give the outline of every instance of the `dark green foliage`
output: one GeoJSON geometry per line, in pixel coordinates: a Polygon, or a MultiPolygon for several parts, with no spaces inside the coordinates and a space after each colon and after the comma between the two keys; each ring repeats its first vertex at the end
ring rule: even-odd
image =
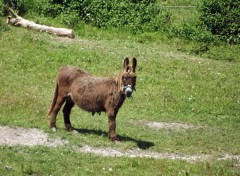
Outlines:
{"type": "Polygon", "coordinates": [[[99,2],[99,1],[95,0],[90,2],[87,7],[83,9],[84,14],[83,15],[83,19],[87,22],[99,27],[108,27],[108,26],[120,28],[125,28],[130,29],[134,32],[143,31],[157,31],[168,21],[164,19],[167,17],[167,16],[161,12],[159,8],[154,5],[154,1],[151,2],[143,0],[141,1],[131,1],[125,0],[119,1],[113,0],[109,1],[109,0],[99,2]]]}
{"type": "Polygon", "coordinates": [[[44,0],[38,7],[38,13],[49,16],[56,17],[60,17],[61,21],[70,26],[74,26],[80,21],[84,21],[84,22],[100,28],[109,28],[114,27],[129,30],[134,33],[143,32],[157,31],[164,28],[167,24],[169,22],[170,14],[161,10],[156,4],[155,0],[142,0],[138,1],[134,0],[119,0],[121,1],[113,0],[105,0],[101,1],[95,0],[44,0]]]}
{"type": "MultiPolygon", "coordinates": [[[[28,3],[27,2],[26,0],[3,0],[3,4],[12,8],[18,11],[18,14],[21,15],[25,13],[27,9],[27,7],[26,7],[28,3]]],[[[7,15],[7,12],[3,10],[4,15],[7,15]]]]}
{"type": "MultiPolygon", "coordinates": [[[[203,0],[198,9],[193,7],[191,11],[186,9],[182,10],[189,13],[181,13],[175,9],[163,8],[157,0],[104,0],[100,1],[96,0],[4,0],[0,2],[0,8],[2,8],[3,4],[8,5],[14,9],[19,15],[24,15],[24,13],[33,14],[36,16],[57,18],[57,21],[66,25],[70,28],[74,28],[75,31],[79,31],[80,26],[84,23],[86,23],[96,27],[105,29],[114,28],[123,31],[129,31],[134,34],[141,33],[141,34],[154,33],[163,33],[169,37],[175,37],[194,42],[197,46],[193,48],[193,52],[198,54],[207,52],[211,46],[221,45],[222,41],[229,44],[240,44],[240,0],[203,0]]],[[[7,14],[1,11],[0,15],[7,15],[7,14]]],[[[190,5],[196,5],[196,2],[190,5]]]]}
{"type": "Polygon", "coordinates": [[[202,23],[202,24],[209,32],[210,30],[212,34],[217,35],[222,39],[232,44],[240,43],[240,1],[238,0],[203,0],[203,2],[199,10],[200,12],[200,19],[202,23]]]}
{"type": "Polygon", "coordinates": [[[87,23],[100,28],[112,28],[112,27],[130,31],[134,33],[148,32],[152,32],[156,31],[163,30],[167,27],[170,21],[171,15],[165,10],[160,9],[158,4],[156,0],[119,0],[121,1],[113,0],[105,0],[101,1],[95,0],[4,0],[3,4],[7,5],[14,9],[19,15],[23,15],[26,12],[31,12],[36,14],[50,17],[57,18],[63,23],[71,27],[77,26],[80,21],[87,23]]]}
{"type": "Polygon", "coordinates": [[[4,15],[3,14],[3,3],[4,2],[0,1],[0,16],[4,15]]]}
{"type": "Polygon", "coordinates": [[[16,11],[19,16],[24,15],[26,13],[32,12],[37,10],[38,8],[38,6],[45,5],[45,2],[47,2],[47,0],[16,0],[4,0],[0,2],[0,7],[2,11],[2,14],[0,12],[0,15],[4,15],[6,15],[5,16],[9,14],[4,7],[4,5],[10,7],[16,11]]]}
{"type": "Polygon", "coordinates": [[[63,6],[62,8],[61,4],[54,4],[53,1],[49,0],[42,0],[42,3],[39,3],[37,6],[36,13],[49,17],[54,17],[54,18],[58,16],[63,10],[63,6]]]}

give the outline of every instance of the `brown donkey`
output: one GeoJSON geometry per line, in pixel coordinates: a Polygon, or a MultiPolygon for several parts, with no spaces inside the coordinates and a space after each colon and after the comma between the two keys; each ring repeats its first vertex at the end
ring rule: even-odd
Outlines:
{"type": "Polygon", "coordinates": [[[113,141],[118,140],[115,132],[116,126],[116,116],[126,97],[131,97],[133,90],[135,90],[136,80],[136,70],[137,62],[136,58],[133,58],[132,65],[129,65],[129,59],[125,57],[124,62],[124,70],[119,74],[115,76],[103,78],[104,77],[96,77],[90,74],[79,68],[70,66],[65,66],[61,68],[57,76],[56,81],[56,85],[54,95],[50,109],[48,113],[52,117],[51,119],[50,126],[54,132],[56,129],[56,117],[62,105],[65,103],[63,110],[64,120],[65,125],[66,129],[70,131],[74,129],[71,124],[70,119],[70,114],[72,107],[76,104],[81,108],[89,112],[95,113],[106,112],[108,118],[109,128],[109,132],[108,137],[113,141]]]}

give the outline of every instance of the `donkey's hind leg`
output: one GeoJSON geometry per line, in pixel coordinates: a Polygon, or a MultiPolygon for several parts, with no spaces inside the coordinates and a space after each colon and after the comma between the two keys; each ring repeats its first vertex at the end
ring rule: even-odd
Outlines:
{"type": "Polygon", "coordinates": [[[71,110],[74,105],[74,103],[70,96],[68,96],[67,98],[66,96],[66,101],[65,105],[63,109],[64,120],[65,126],[67,131],[71,131],[74,130],[74,129],[71,124],[70,120],[70,116],[71,110]]]}
{"type": "Polygon", "coordinates": [[[50,124],[50,128],[54,131],[56,131],[56,118],[59,111],[65,100],[66,99],[62,96],[58,96],[57,99],[57,100],[52,112],[52,116],[50,124]]]}

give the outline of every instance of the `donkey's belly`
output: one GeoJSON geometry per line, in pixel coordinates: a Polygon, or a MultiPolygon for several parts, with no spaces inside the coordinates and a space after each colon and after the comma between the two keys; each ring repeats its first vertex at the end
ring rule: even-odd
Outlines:
{"type": "Polygon", "coordinates": [[[83,101],[85,102],[78,102],[77,105],[82,109],[89,112],[100,112],[105,111],[105,108],[104,107],[97,104],[93,102],[88,101],[88,100],[83,101]]]}
{"type": "Polygon", "coordinates": [[[86,111],[93,112],[100,112],[105,111],[104,104],[104,103],[98,96],[94,97],[90,96],[74,96],[76,97],[72,97],[72,98],[76,105],[80,107],[82,109],[86,111]]]}

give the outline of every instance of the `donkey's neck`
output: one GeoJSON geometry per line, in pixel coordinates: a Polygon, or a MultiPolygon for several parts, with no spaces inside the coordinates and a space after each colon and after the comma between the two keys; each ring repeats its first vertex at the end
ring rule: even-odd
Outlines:
{"type": "Polygon", "coordinates": [[[122,93],[122,73],[120,73],[112,77],[98,77],[103,80],[104,80],[110,89],[110,92],[114,94],[115,94],[115,96],[119,95],[119,99],[120,97],[125,99],[125,97],[122,93]]]}
{"type": "Polygon", "coordinates": [[[122,92],[122,75],[120,74],[114,77],[108,78],[108,84],[111,84],[109,85],[110,91],[109,89],[108,95],[110,95],[109,99],[109,103],[108,106],[116,110],[116,109],[118,110],[122,105],[125,99],[125,97],[123,93],[122,92]]]}

